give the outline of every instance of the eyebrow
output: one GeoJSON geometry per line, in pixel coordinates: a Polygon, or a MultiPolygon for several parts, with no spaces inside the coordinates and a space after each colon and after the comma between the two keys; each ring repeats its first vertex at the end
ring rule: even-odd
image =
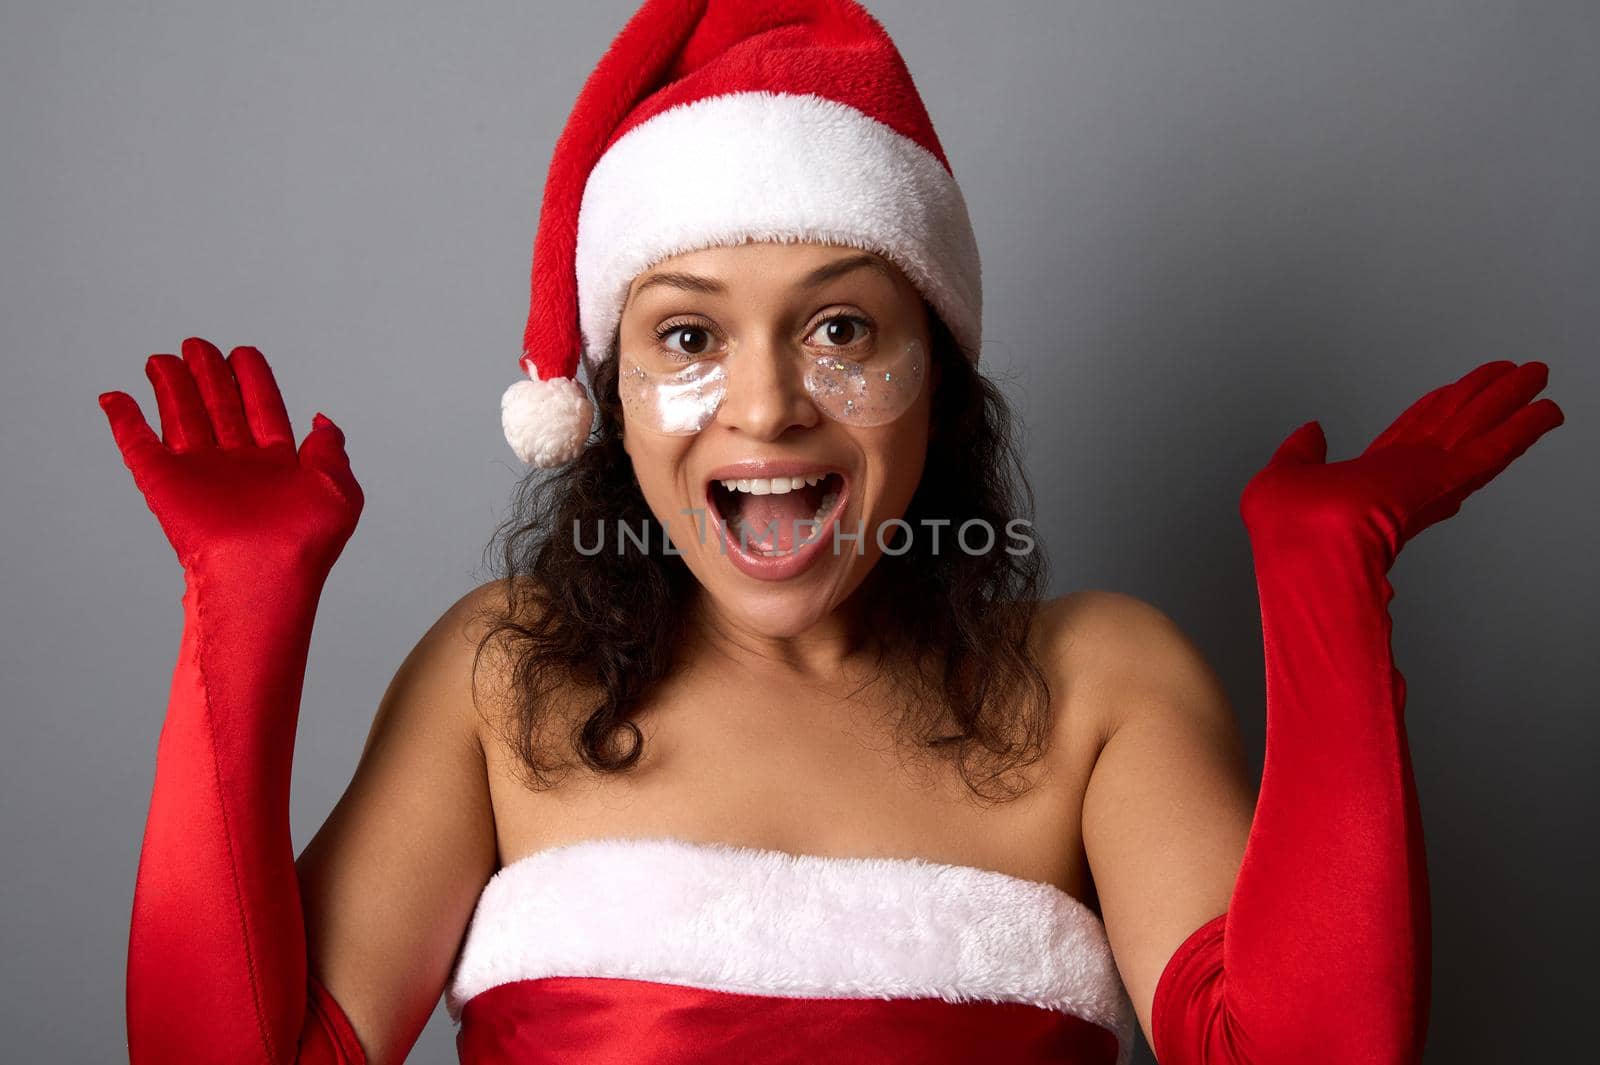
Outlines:
{"type": "MultiPolygon", "coordinates": [[[[892,281],[894,277],[887,265],[878,257],[866,254],[859,254],[840,259],[818,268],[799,280],[796,287],[811,289],[844,275],[863,268],[876,270],[892,281]]],[[[716,279],[687,273],[662,271],[648,275],[633,292],[628,302],[648,288],[659,285],[687,291],[716,295],[726,294],[727,286],[716,279]]]]}

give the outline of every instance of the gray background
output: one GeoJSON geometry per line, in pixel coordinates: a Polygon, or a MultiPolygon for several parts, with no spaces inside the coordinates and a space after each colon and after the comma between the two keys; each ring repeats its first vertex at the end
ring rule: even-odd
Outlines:
{"type": "MultiPolygon", "coordinates": [[[[1335,459],[1353,455],[1415,397],[1490,358],[1545,359],[1568,421],[1399,560],[1392,613],[1427,833],[1437,942],[1430,1062],[1565,1062],[1596,1009],[1593,842],[1595,721],[1597,376],[1593,319],[1600,273],[1600,12],[1593,3],[1181,2],[989,3],[877,0],[870,5],[904,49],[968,198],[985,261],[987,363],[1020,406],[1056,588],[1113,587],[1154,601],[1191,633],[1226,680],[1259,770],[1263,706],[1257,606],[1236,496],[1283,435],[1305,419],[1321,418],[1335,459]]],[[[6,3],[0,13],[4,387],[0,389],[4,563],[0,841],[4,854],[1,1028],[9,1060],[95,1062],[123,1057],[123,972],[129,905],[158,732],[181,627],[181,571],[116,455],[95,395],[121,387],[156,416],[142,361],[192,335],[261,346],[276,368],[299,433],[320,408],[345,427],[368,509],[324,596],[305,694],[293,795],[296,841],[307,840],[347,783],[379,695],[410,645],[448,603],[485,577],[480,553],[521,469],[499,435],[497,397],[515,377],[538,197],[551,148],[584,77],[634,7],[631,0],[557,3],[6,3]]],[[[452,1031],[439,1015],[411,1060],[453,1061],[452,1031]]]]}

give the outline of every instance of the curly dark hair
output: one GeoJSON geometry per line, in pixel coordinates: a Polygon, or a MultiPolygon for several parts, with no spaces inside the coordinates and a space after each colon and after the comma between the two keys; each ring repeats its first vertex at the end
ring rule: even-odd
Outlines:
{"type": "MultiPolygon", "coordinates": [[[[616,351],[612,349],[591,380],[599,421],[580,457],[556,471],[534,471],[518,485],[510,515],[497,529],[484,555],[501,546],[496,578],[505,591],[487,608],[473,673],[491,642],[502,652],[510,710],[497,727],[518,758],[526,786],[542,790],[576,761],[596,772],[624,772],[639,762],[645,738],[632,717],[677,661],[683,626],[656,622],[683,617],[702,588],[679,557],[622,540],[618,550],[583,554],[570,530],[616,521],[635,529],[655,524],[624,449],[616,351]],[[561,752],[540,741],[564,720],[570,724],[561,752]],[[576,698],[586,712],[576,718],[559,712],[576,698]]],[[[897,733],[955,760],[966,786],[979,798],[1008,802],[1028,790],[1007,779],[1040,759],[1049,726],[1050,686],[1029,644],[1048,564],[1038,544],[1026,552],[931,550],[931,537],[917,535],[903,554],[883,553],[856,593],[881,677],[888,662],[908,688],[897,733]]],[[[1014,518],[1032,518],[1034,497],[1019,458],[1010,407],[998,387],[965,357],[937,313],[924,301],[936,371],[928,461],[904,518],[914,529],[941,518],[948,534],[975,518],[998,530],[1014,518]]]]}

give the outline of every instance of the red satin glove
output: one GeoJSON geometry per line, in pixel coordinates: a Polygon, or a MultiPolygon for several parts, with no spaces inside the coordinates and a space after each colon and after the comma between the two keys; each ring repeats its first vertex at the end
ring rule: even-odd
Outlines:
{"type": "Polygon", "coordinates": [[[132,397],[114,390],[99,397],[122,457],[177,554],[185,575],[184,628],[168,706],[158,746],[154,786],[134,894],[127,974],[128,1042],[131,1065],[258,1062],[357,1065],[365,1060],[353,1030],[337,1004],[308,971],[306,942],[289,820],[289,789],[297,714],[315,611],[325,579],[357,523],[364,498],[347,462],[342,431],[320,414],[297,452],[285,407],[266,361],[253,347],[236,347],[227,360],[205,340],[189,338],[182,355],[155,354],[145,363],[161,416],[162,439],[156,438],[132,397]]]}
{"type": "Polygon", "coordinates": [[[1529,401],[1547,384],[1547,365],[1496,360],[1420,398],[1357,458],[1328,464],[1323,430],[1314,420],[1294,431],[1242,493],[1241,510],[1254,555],[1264,637],[1267,715],[1265,763],[1257,809],[1228,911],[1197,929],[1181,944],[1158,980],[1152,1010],[1153,1049],[1162,1065],[1372,1065],[1420,1061],[1428,1023],[1431,951],[1428,885],[1421,823],[1404,722],[1405,683],[1392,658],[1389,570],[1403,544],[1423,529],[1456,513],[1463,501],[1564,419],[1552,400],[1529,401]]]}

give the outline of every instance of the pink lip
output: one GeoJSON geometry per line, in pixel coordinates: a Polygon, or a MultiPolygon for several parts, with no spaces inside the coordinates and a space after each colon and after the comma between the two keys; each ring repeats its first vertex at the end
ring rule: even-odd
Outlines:
{"type": "Polygon", "coordinates": [[[707,474],[707,482],[734,479],[769,478],[783,476],[796,476],[819,472],[838,473],[843,481],[846,473],[843,468],[828,463],[798,459],[778,460],[747,460],[718,467],[707,474]]]}
{"type": "MultiPolygon", "coordinates": [[[[761,580],[778,581],[796,577],[813,566],[824,550],[832,544],[835,527],[845,511],[850,489],[849,479],[842,468],[801,460],[753,460],[719,467],[710,474],[704,488],[704,507],[715,529],[720,550],[745,575],[761,580]],[[803,475],[820,471],[838,473],[842,485],[836,503],[810,542],[793,551],[773,556],[748,553],[742,549],[737,537],[724,523],[711,496],[711,484],[719,480],[803,475]]],[[[854,541],[848,541],[845,549],[853,549],[854,541]]]]}

